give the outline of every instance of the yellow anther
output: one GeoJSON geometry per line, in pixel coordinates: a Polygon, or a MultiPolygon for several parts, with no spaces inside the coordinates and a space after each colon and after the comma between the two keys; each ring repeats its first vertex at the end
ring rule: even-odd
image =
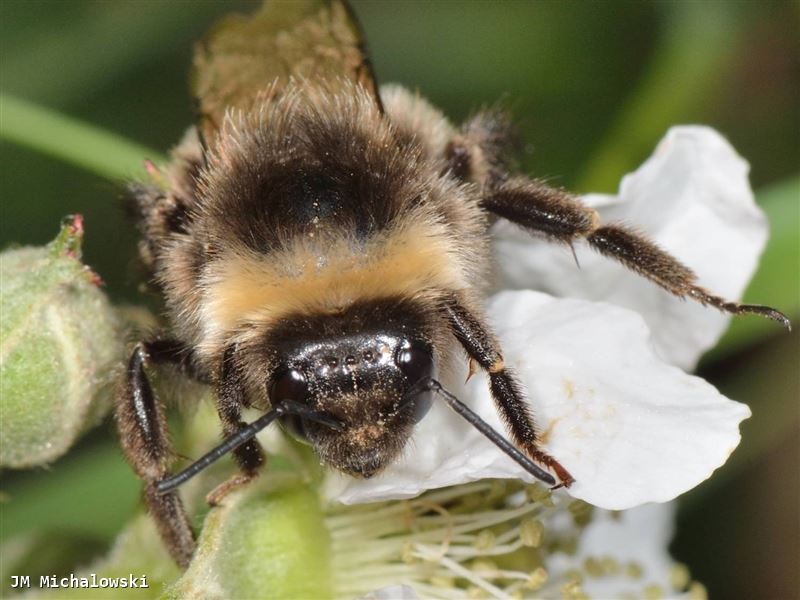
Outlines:
{"type": "Polygon", "coordinates": [[[520,525],[520,538],[523,544],[528,547],[538,547],[542,542],[545,530],[544,526],[540,521],[531,519],[524,519],[520,525]]]}
{"type": "Polygon", "coordinates": [[[483,529],[477,536],[472,545],[479,551],[486,551],[491,549],[495,546],[496,536],[491,530],[483,529]]]}
{"type": "Polygon", "coordinates": [[[525,582],[524,587],[533,591],[540,589],[547,581],[549,576],[547,572],[543,567],[539,567],[531,572],[528,578],[525,582]]]}
{"type": "Polygon", "coordinates": [[[610,556],[605,556],[600,559],[601,567],[605,575],[609,576],[618,575],[622,570],[622,566],[617,560],[610,556]]]}
{"type": "Polygon", "coordinates": [[[625,572],[627,576],[633,579],[640,579],[643,574],[643,568],[638,562],[630,561],[625,567],[625,572]]]}
{"type": "Polygon", "coordinates": [[[681,563],[676,563],[672,565],[669,578],[671,587],[677,591],[682,591],[688,586],[691,580],[690,572],[687,566],[681,563]]]}
{"type": "Polygon", "coordinates": [[[660,600],[664,598],[664,591],[660,585],[654,584],[650,584],[643,589],[643,598],[646,600],[660,600]]]}
{"type": "Polygon", "coordinates": [[[708,600],[708,593],[706,587],[701,583],[696,581],[692,581],[689,587],[688,593],[691,600],[708,600]]]}
{"type": "Polygon", "coordinates": [[[595,557],[587,557],[584,562],[583,568],[590,577],[598,578],[604,576],[604,570],[600,560],[595,557]]]}

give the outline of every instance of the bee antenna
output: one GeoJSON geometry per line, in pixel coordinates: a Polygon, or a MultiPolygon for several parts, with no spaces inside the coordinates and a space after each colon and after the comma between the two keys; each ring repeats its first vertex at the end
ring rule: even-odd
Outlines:
{"type": "Polygon", "coordinates": [[[490,425],[454,395],[446,390],[436,379],[426,378],[421,380],[410,389],[408,395],[412,395],[424,391],[431,391],[444,400],[452,410],[467,421],[501,450],[516,462],[530,474],[551,486],[556,484],[555,478],[550,474],[537,465],[490,425]]]}
{"type": "Polygon", "coordinates": [[[155,491],[159,494],[165,494],[172,491],[179,486],[196,475],[226,454],[244,444],[279,417],[289,414],[320,423],[338,431],[342,429],[341,423],[329,415],[314,410],[298,402],[290,400],[283,400],[277,404],[268,412],[230,436],[219,445],[178,473],[157,483],[155,491]]]}

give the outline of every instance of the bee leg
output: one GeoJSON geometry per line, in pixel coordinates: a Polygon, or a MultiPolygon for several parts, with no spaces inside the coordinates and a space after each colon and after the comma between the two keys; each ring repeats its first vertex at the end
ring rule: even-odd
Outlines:
{"type": "Polygon", "coordinates": [[[560,486],[568,486],[575,480],[568,471],[555,459],[539,448],[533,418],[528,404],[513,373],[505,367],[498,343],[490,332],[473,313],[454,299],[446,305],[445,311],[454,334],[466,351],[470,358],[474,359],[488,373],[491,395],[515,443],[533,460],[552,470],[560,481],[560,486]]]}
{"type": "Polygon", "coordinates": [[[497,107],[482,110],[465,122],[444,148],[444,171],[462,181],[471,181],[485,185],[491,185],[506,178],[508,149],[515,145],[516,134],[509,113],[497,107]]]}
{"type": "Polygon", "coordinates": [[[770,307],[732,302],[715,295],[697,285],[697,277],[693,271],[647,238],[628,227],[619,224],[601,225],[596,211],[584,205],[575,197],[564,191],[550,187],[539,181],[518,177],[506,181],[492,188],[483,200],[483,206],[491,212],[546,238],[571,245],[576,239],[583,238],[598,252],[619,262],[629,269],[650,280],[675,296],[692,299],[704,305],[710,305],[724,312],[735,314],[753,313],[771,319],[790,330],[790,322],[786,316],[770,307]]]}
{"type": "Polygon", "coordinates": [[[176,340],[169,338],[160,339],[149,341],[145,343],[147,353],[151,362],[159,364],[171,364],[179,370],[184,375],[200,383],[207,384],[211,384],[211,379],[209,375],[201,369],[199,365],[195,362],[193,353],[188,349],[186,345],[176,340]]]}
{"type": "Polygon", "coordinates": [[[165,350],[168,343],[163,341],[149,343],[141,342],[136,345],[128,362],[124,384],[117,398],[115,417],[124,454],[135,472],[144,482],[144,499],[166,546],[177,564],[184,568],[188,566],[195,548],[195,538],[188,518],[177,492],[159,494],[156,490],[157,483],[167,475],[167,467],[173,454],[170,442],[163,408],[156,398],[145,371],[147,364],[152,360],[170,360],[168,352],[158,352],[165,350]]]}
{"type": "MultiPolygon", "coordinates": [[[[235,359],[235,346],[230,346],[224,351],[222,373],[217,389],[217,411],[223,426],[223,435],[226,439],[247,425],[241,418],[242,407],[247,406],[244,388],[235,359]]],[[[218,486],[206,496],[206,501],[213,506],[217,505],[228,493],[252,480],[258,473],[265,462],[265,456],[262,448],[257,439],[253,438],[233,451],[233,456],[242,472],[232,477],[218,486]]]]}

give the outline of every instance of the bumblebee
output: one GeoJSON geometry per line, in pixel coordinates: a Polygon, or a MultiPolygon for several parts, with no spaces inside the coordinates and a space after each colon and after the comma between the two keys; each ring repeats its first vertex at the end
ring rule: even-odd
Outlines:
{"type": "Polygon", "coordinates": [[[534,234],[568,246],[580,240],[672,293],[735,314],[756,313],[789,326],[786,317],[772,308],[729,302],[699,287],[692,271],[629,227],[600,224],[597,213],[567,192],[510,172],[508,150],[514,134],[508,116],[497,110],[482,110],[458,128],[421,97],[397,86],[378,87],[353,15],[341,0],[308,0],[289,3],[268,3],[252,17],[230,17],[195,49],[193,83],[200,113],[198,125],[189,131],[163,172],[149,164],[152,181],[131,185],[131,198],[141,233],[140,254],[164,300],[171,328],[169,337],[141,341],[134,347],[116,403],[116,419],[124,453],[143,483],[145,500],[176,563],[187,566],[196,543],[176,486],[230,450],[242,472],[209,494],[212,503],[257,474],[266,459],[254,433],[275,420],[314,448],[324,464],[356,477],[371,477],[397,458],[435,396],[442,399],[530,472],[552,486],[569,486],[574,478],[540,446],[529,405],[484,316],[482,306],[489,270],[488,226],[496,218],[508,219],[534,234]],[[174,363],[187,375],[213,387],[226,442],[174,477],[168,474],[172,453],[163,409],[147,378],[149,364],[174,363]],[[438,384],[438,373],[463,356],[487,373],[491,393],[511,440],[506,440],[438,384]],[[241,419],[243,408],[261,409],[263,416],[249,425],[241,419]]]}

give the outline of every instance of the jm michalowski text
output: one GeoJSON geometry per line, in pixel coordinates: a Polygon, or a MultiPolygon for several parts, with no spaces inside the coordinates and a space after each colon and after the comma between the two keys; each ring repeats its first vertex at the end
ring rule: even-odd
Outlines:
{"type": "MultiPolygon", "coordinates": [[[[88,574],[82,577],[72,574],[68,576],[44,575],[38,577],[38,588],[149,588],[146,575],[135,576],[131,574],[124,577],[99,577],[95,574],[88,574]]],[[[11,575],[11,588],[30,588],[32,578],[29,576],[11,575]]],[[[34,576],[33,581],[37,581],[34,576]]]]}

